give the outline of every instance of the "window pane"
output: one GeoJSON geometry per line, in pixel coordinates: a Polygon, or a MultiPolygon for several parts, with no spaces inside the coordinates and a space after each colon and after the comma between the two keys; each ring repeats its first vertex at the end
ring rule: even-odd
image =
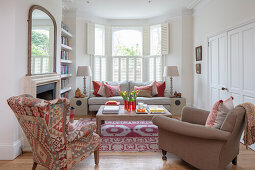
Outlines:
{"type": "Polygon", "coordinates": [[[126,68],[127,64],[127,58],[121,58],[121,61],[120,66],[121,64],[120,73],[120,80],[123,81],[127,80],[127,66],[126,68]]]}
{"type": "Polygon", "coordinates": [[[101,81],[106,81],[106,59],[107,58],[103,57],[101,59],[101,81]]]}
{"type": "Polygon", "coordinates": [[[142,58],[137,58],[136,61],[136,81],[142,82],[142,60],[143,62],[142,58]]]}
{"type": "Polygon", "coordinates": [[[134,71],[135,65],[135,59],[133,58],[129,58],[129,65],[128,63],[129,70],[128,75],[129,73],[129,81],[135,81],[135,71],[134,73],[135,69],[134,71]]]}
{"type": "Polygon", "coordinates": [[[104,55],[104,27],[99,25],[95,25],[95,55],[104,55]]]}
{"type": "Polygon", "coordinates": [[[115,28],[117,29],[113,29],[113,56],[141,56],[142,52],[142,32],[140,28],[140,30],[134,29],[119,29],[115,28]]]}
{"type": "Polygon", "coordinates": [[[160,55],[161,53],[161,25],[153,25],[155,26],[151,26],[150,31],[150,48],[151,52],[150,50],[151,55],[160,55]]]}
{"type": "Polygon", "coordinates": [[[154,81],[155,80],[154,77],[154,68],[155,70],[154,65],[154,57],[153,57],[149,59],[149,69],[150,67],[149,71],[150,69],[149,74],[149,81],[154,81]]]}
{"type": "Polygon", "coordinates": [[[113,58],[113,81],[115,81],[115,82],[119,81],[119,58],[113,58]]]}
{"type": "Polygon", "coordinates": [[[161,56],[157,56],[156,59],[156,81],[162,81],[162,57],[161,56]]]}
{"type": "Polygon", "coordinates": [[[94,67],[94,80],[96,81],[100,81],[100,57],[95,56],[94,58],[95,58],[94,62],[95,60],[94,67]]]}

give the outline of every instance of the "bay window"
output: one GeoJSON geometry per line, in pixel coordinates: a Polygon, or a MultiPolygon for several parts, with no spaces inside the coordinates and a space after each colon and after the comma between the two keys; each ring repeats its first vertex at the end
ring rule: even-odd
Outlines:
{"type": "Polygon", "coordinates": [[[113,70],[113,81],[142,81],[143,68],[142,45],[142,28],[136,27],[138,28],[113,28],[112,31],[112,38],[113,70]]]}

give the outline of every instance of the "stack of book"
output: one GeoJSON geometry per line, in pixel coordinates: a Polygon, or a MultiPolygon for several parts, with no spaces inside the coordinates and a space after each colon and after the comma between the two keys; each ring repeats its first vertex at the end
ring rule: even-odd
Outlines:
{"type": "Polygon", "coordinates": [[[105,114],[118,114],[119,112],[119,106],[117,106],[105,105],[103,110],[102,113],[105,114]]]}
{"type": "Polygon", "coordinates": [[[148,107],[148,111],[153,114],[162,113],[166,112],[165,111],[165,110],[162,106],[156,105],[149,105],[148,107]]]}

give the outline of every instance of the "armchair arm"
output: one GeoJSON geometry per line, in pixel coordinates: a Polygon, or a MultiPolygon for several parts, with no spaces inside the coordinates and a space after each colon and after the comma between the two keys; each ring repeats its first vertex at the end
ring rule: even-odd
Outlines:
{"type": "Polygon", "coordinates": [[[71,142],[75,140],[79,140],[80,138],[89,136],[91,134],[95,131],[96,127],[97,126],[93,123],[87,123],[87,122],[83,120],[85,119],[81,119],[77,121],[74,125],[70,123],[69,124],[68,136],[67,137],[68,141],[71,142]]]}
{"type": "Polygon", "coordinates": [[[187,136],[200,138],[205,139],[209,139],[225,141],[228,139],[231,134],[232,133],[220,130],[214,128],[206,127],[202,125],[198,125],[180,121],[175,119],[173,119],[160,115],[155,115],[157,116],[154,116],[152,122],[160,128],[165,130],[171,132],[178,134],[187,136]]]}
{"type": "Polygon", "coordinates": [[[209,114],[209,112],[204,110],[194,108],[190,107],[184,107],[182,111],[182,113],[181,120],[185,122],[190,122],[188,123],[196,124],[205,125],[207,118],[209,114]]]}

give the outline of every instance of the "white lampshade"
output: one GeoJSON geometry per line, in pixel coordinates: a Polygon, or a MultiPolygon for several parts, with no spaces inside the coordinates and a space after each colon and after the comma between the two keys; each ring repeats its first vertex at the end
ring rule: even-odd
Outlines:
{"type": "Polygon", "coordinates": [[[179,76],[179,74],[177,66],[165,66],[164,68],[164,72],[163,76],[165,77],[178,76],[179,76]]]}
{"type": "Polygon", "coordinates": [[[92,72],[90,66],[78,66],[77,72],[77,76],[92,76],[92,72]]]}

